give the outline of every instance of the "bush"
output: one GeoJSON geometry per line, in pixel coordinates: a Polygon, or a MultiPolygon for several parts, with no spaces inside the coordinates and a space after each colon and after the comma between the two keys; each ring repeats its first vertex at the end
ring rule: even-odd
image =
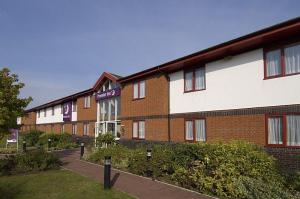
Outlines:
{"type": "Polygon", "coordinates": [[[121,168],[126,169],[128,164],[128,160],[131,155],[132,151],[127,148],[123,146],[119,145],[112,145],[106,148],[100,148],[98,149],[93,153],[89,156],[88,156],[87,160],[92,162],[97,163],[104,164],[104,157],[107,156],[111,156],[112,158],[112,166],[116,168],[121,168]]]}
{"type": "Polygon", "coordinates": [[[103,144],[107,145],[111,145],[115,143],[115,136],[111,133],[113,132],[109,132],[105,134],[99,134],[97,138],[96,139],[96,143],[98,147],[102,147],[103,144]]]}
{"type": "Polygon", "coordinates": [[[177,160],[177,163],[186,166],[178,166],[173,175],[173,180],[182,186],[202,192],[207,193],[212,193],[220,197],[231,198],[255,198],[256,194],[264,195],[265,196],[269,195],[269,198],[289,198],[284,196],[289,196],[284,187],[284,180],[277,169],[274,158],[265,153],[262,149],[251,144],[243,142],[233,142],[229,144],[224,144],[220,143],[216,144],[199,144],[192,152],[193,161],[189,164],[186,162],[177,160]],[[273,190],[276,190],[273,195],[268,193],[273,190]],[[264,183],[264,187],[260,185],[264,183]]]}
{"type": "Polygon", "coordinates": [[[48,139],[51,139],[51,147],[59,149],[64,149],[73,148],[77,146],[75,142],[72,141],[72,137],[70,134],[66,133],[59,134],[49,133],[45,133],[41,135],[40,134],[39,140],[39,144],[42,145],[47,146],[48,144],[48,139]]]}
{"type": "Polygon", "coordinates": [[[19,173],[23,173],[35,171],[41,171],[45,170],[58,168],[60,166],[60,162],[58,158],[58,157],[51,153],[48,153],[42,150],[34,150],[36,151],[31,151],[24,154],[18,154],[14,156],[9,156],[4,159],[0,159],[0,169],[1,175],[5,175],[19,173]]]}
{"type": "Polygon", "coordinates": [[[24,138],[23,138],[26,142],[27,146],[33,146],[37,144],[39,140],[40,134],[41,136],[44,132],[37,130],[32,130],[30,131],[24,135],[24,138]]]}
{"type": "Polygon", "coordinates": [[[157,178],[166,177],[173,172],[173,170],[172,153],[171,147],[167,145],[154,145],[152,148],[152,158],[148,161],[147,162],[146,152],[146,148],[139,148],[135,149],[133,154],[132,155],[129,160],[128,167],[129,171],[136,174],[141,175],[146,175],[147,173],[147,169],[151,171],[154,178],[157,178]]]}
{"type": "Polygon", "coordinates": [[[287,184],[293,182],[290,189],[299,189],[299,184],[300,174],[290,176],[287,181],[277,167],[275,159],[266,153],[263,148],[244,142],[235,141],[227,144],[221,143],[205,144],[201,143],[197,144],[190,144],[186,143],[180,144],[160,144],[152,145],[152,157],[148,162],[146,156],[146,151],[147,147],[145,145],[131,149],[119,146],[112,146],[106,149],[99,149],[87,158],[91,161],[98,163],[103,161],[105,155],[112,155],[113,166],[118,168],[127,169],[131,172],[140,175],[146,176],[149,169],[152,172],[153,178],[162,179],[192,190],[212,195],[215,195],[221,198],[250,198],[248,199],[257,198],[296,198],[300,196],[296,192],[292,194],[287,184]]]}

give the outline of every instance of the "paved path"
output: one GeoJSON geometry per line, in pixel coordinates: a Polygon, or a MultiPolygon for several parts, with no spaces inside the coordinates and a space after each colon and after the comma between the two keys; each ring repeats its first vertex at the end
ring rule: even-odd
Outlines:
{"type": "MultiPolygon", "coordinates": [[[[112,169],[111,177],[111,181],[114,188],[120,191],[125,192],[134,197],[142,199],[212,199],[212,197],[207,196],[194,192],[175,186],[156,181],[118,170],[112,169]]],[[[60,158],[63,162],[63,168],[68,169],[80,174],[94,179],[103,183],[103,166],[98,165],[91,163],[86,162],[79,159],[79,150],[69,150],[67,151],[58,152],[60,158]]]]}

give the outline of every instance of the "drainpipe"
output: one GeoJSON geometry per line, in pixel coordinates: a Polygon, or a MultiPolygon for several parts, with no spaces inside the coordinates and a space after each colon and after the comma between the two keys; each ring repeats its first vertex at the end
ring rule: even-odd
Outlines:
{"type": "Polygon", "coordinates": [[[168,142],[171,142],[171,138],[170,125],[170,78],[168,74],[161,71],[159,66],[158,68],[157,68],[160,73],[163,74],[166,79],[168,83],[168,103],[167,101],[168,107],[168,112],[167,116],[168,124],[168,142]]]}

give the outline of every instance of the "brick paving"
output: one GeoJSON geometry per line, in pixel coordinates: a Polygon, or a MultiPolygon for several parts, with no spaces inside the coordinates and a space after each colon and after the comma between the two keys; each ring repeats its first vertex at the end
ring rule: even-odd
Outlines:
{"type": "MultiPolygon", "coordinates": [[[[142,177],[115,169],[112,169],[111,174],[111,182],[114,189],[124,192],[136,198],[145,199],[209,199],[214,198],[204,195],[191,191],[175,186],[160,182],[151,180],[152,179],[142,177]]],[[[63,163],[63,168],[70,170],[77,173],[91,178],[102,183],[104,178],[103,173],[103,166],[83,161],[79,159],[79,150],[68,150],[64,151],[58,152],[58,154],[63,163]]]]}

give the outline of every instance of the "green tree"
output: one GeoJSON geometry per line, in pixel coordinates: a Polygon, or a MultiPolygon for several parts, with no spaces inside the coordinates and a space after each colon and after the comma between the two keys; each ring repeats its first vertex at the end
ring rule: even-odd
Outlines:
{"type": "Polygon", "coordinates": [[[23,83],[19,82],[18,75],[14,74],[11,74],[9,69],[8,68],[4,68],[0,70],[0,139],[1,139],[6,135],[8,134],[8,129],[17,127],[17,122],[16,124],[17,117],[22,116],[25,108],[26,108],[28,104],[32,101],[31,97],[20,99],[22,98],[19,98],[20,89],[24,87],[23,83]]]}

